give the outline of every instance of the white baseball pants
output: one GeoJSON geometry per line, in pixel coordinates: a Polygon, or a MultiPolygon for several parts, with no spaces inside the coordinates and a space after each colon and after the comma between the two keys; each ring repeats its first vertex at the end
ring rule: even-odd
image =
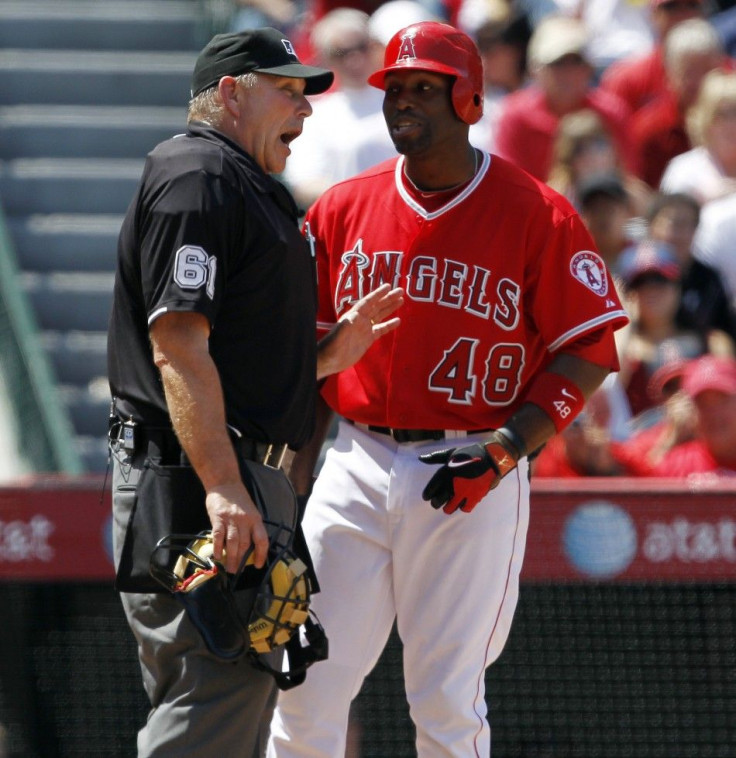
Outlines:
{"type": "Polygon", "coordinates": [[[312,666],[303,685],[280,694],[272,725],[267,758],[340,758],[344,756],[349,709],[364,680],[380,658],[395,619],[403,645],[404,678],[419,758],[465,758],[490,756],[490,729],[486,717],[484,677],[486,668],[498,657],[507,639],[516,605],[529,516],[529,487],[526,458],[470,513],[445,514],[421,499],[421,492],[435,469],[417,460],[419,453],[477,442],[483,436],[399,445],[390,438],[341,421],[333,449],[329,450],[306,510],[304,528],[322,590],[313,599],[313,608],[329,635],[330,659],[312,666]]]}

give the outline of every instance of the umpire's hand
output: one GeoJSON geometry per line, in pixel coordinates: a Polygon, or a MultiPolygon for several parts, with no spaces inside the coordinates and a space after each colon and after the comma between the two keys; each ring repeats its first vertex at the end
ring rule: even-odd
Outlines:
{"type": "Polygon", "coordinates": [[[329,333],[318,343],[318,355],[317,378],[320,379],[348,368],[358,361],[376,340],[397,328],[401,322],[398,317],[389,318],[403,303],[404,290],[400,288],[391,288],[389,284],[384,284],[358,301],[341,317],[329,333]]]}
{"type": "Polygon", "coordinates": [[[261,515],[242,482],[211,488],[206,495],[206,506],[212,526],[213,555],[216,560],[222,560],[223,552],[225,557],[224,564],[227,572],[232,574],[236,573],[244,556],[252,545],[254,549],[254,564],[258,569],[264,565],[268,554],[269,540],[261,515]]]}

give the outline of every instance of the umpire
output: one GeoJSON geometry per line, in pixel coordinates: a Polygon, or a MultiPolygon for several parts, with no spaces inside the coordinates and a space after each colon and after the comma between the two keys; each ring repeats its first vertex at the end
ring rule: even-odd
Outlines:
{"type": "Polygon", "coordinates": [[[110,439],[113,458],[113,502],[116,585],[137,643],[144,685],[153,709],[138,737],[138,756],[250,758],[262,751],[261,724],[268,724],[276,687],[270,675],[252,667],[247,657],[228,664],[212,656],[179,604],[148,576],[151,549],[162,535],[212,529],[215,559],[223,558],[228,572],[234,572],[248,548],[254,547],[256,567],[265,564],[269,540],[260,515],[241,479],[238,461],[246,458],[278,467],[287,448],[299,449],[313,432],[316,379],[351,364],[378,337],[394,328],[398,319],[383,321],[402,301],[397,290],[364,299],[332,337],[316,346],[314,272],[309,247],[299,232],[296,206],[285,188],[268,174],[281,172],[311,107],[305,96],[324,92],[333,82],[333,72],[301,64],[287,38],[277,30],[266,28],[216,36],[201,52],[194,67],[187,132],[161,143],[149,154],[139,187],[122,225],[108,342],[108,369],[113,402],[110,439]]]}

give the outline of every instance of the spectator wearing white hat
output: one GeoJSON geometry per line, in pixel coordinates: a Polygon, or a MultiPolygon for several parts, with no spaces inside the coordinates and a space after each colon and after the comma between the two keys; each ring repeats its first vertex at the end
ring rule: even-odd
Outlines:
{"type": "Polygon", "coordinates": [[[544,19],[534,31],[527,52],[528,67],[533,80],[530,85],[509,95],[505,100],[499,120],[495,146],[497,153],[543,181],[547,180],[552,160],[553,144],[560,119],[564,116],[585,108],[593,110],[599,115],[614,139],[625,166],[629,165],[631,152],[626,130],[627,108],[621,100],[594,87],[592,80],[593,70],[587,55],[588,34],[582,22],[566,16],[551,16],[544,19]]]}

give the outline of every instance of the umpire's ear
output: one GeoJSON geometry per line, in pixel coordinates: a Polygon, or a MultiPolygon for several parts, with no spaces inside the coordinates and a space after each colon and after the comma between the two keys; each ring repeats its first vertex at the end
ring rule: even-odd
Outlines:
{"type": "Polygon", "coordinates": [[[239,117],[242,106],[239,102],[240,98],[244,96],[243,88],[238,87],[237,79],[231,76],[223,76],[220,80],[217,86],[218,93],[222,101],[223,105],[233,117],[239,117]]]}

